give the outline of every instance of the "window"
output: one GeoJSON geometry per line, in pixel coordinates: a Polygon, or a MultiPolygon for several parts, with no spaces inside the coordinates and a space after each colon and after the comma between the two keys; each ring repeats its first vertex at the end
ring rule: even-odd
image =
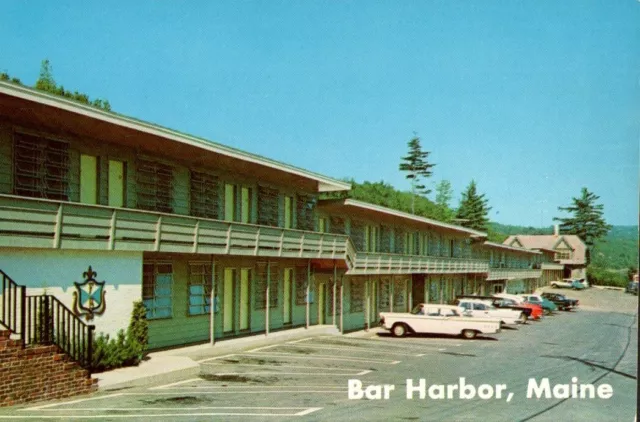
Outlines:
{"type": "Polygon", "coordinates": [[[395,312],[399,311],[405,307],[406,301],[405,303],[407,281],[408,280],[396,279],[394,280],[393,299],[393,308],[395,312]]]}
{"type": "Polygon", "coordinates": [[[147,210],[170,213],[173,212],[173,169],[171,166],[161,163],[144,159],[140,159],[138,163],[137,176],[137,199],[139,208],[147,210]]]}
{"type": "Polygon", "coordinates": [[[231,184],[225,184],[224,193],[225,202],[224,209],[224,221],[236,221],[236,209],[235,205],[236,187],[231,184]]]}
{"type": "Polygon", "coordinates": [[[392,232],[390,227],[386,226],[381,226],[379,232],[380,230],[380,237],[379,252],[387,252],[387,253],[391,251],[391,242],[392,232]]]}
{"type": "Polygon", "coordinates": [[[456,244],[454,239],[450,239],[449,242],[449,251],[450,257],[454,257],[457,256],[456,251],[456,244]]]}
{"type": "Polygon", "coordinates": [[[296,305],[305,305],[306,303],[308,268],[300,266],[295,268],[295,301],[296,305]]]}
{"type": "Polygon", "coordinates": [[[357,251],[366,251],[366,245],[365,224],[360,221],[356,220],[352,220],[350,230],[350,236],[357,251]]]}
{"type": "Polygon", "coordinates": [[[276,265],[271,265],[269,270],[267,263],[257,263],[256,279],[255,310],[262,310],[266,308],[266,289],[268,281],[270,280],[269,287],[269,306],[272,308],[278,306],[278,300],[280,273],[279,269],[276,265]]]}
{"type": "Polygon", "coordinates": [[[571,259],[571,252],[569,251],[556,251],[555,254],[555,259],[558,260],[564,260],[571,259]]]}
{"type": "Polygon", "coordinates": [[[409,255],[413,255],[414,253],[414,233],[405,233],[404,236],[404,254],[409,255]]]}
{"type": "Polygon", "coordinates": [[[159,319],[172,317],[172,282],[173,280],[171,263],[150,263],[143,263],[143,288],[142,290],[143,302],[147,310],[147,319],[159,319]]]}
{"type": "Polygon", "coordinates": [[[21,133],[14,133],[14,194],[24,196],[69,201],[69,150],[68,143],[21,133]]]}
{"type": "Polygon", "coordinates": [[[217,177],[209,174],[196,171],[191,171],[190,184],[190,212],[192,216],[216,219],[218,218],[218,209],[219,205],[218,182],[217,177]]]}
{"type": "Polygon", "coordinates": [[[337,217],[332,216],[330,219],[330,233],[337,234],[344,234],[346,233],[345,228],[345,222],[343,218],[337,217]]]}
{"type": "Polygon", "coordinates": [[[351,313],[364,312],[364,296],[365,286],[364,279],[356,277],[351,279],[351,290],[350,307],[351,313]]]}
{"type": "Polygon", "coordinates": [[[301,230],[312,231],[314,230],[314,212],[316,205],[316,198],[312,196],[298,195],[296,203],[296,212],[297,228],[301,230]]]}
{"type": "Polygon", "coordinates": [[[244,223],[252,223],[252,208],[253,204],[252,191],[250,187],[236,185],[226,183],[224,189],[224,221],[234,221],[244,223]]]}
{"type": "Polygon", "coordinates": [[[188,311],[188,315],[198,315],[209,314],[211,302],[212,271],[211,262],[206,262],[200,263],[194,262],[189,264],[189,275],[188,294],[189,300],[188,311]]]}
{"type": "Polygon", "coordinates": [[[389,278],[384,278],[380,281],[380,285],[379,292],[380,292],[379,305],[382,310],[390,309],[390,294],[391,284],[389,278]]]}
{"type": "Polygon", "coordinates": [[[108,160],[108,205],[114,207],[123,207],[125,203],[125,191],[126,169],[126,163],[115,160],[108,160]]]}
{"type": "Polygon", "coordinates": [[[279,226],[279,204],[278,206],[279,195],[278,190],[264,186],[259,185],[257,190],[258,212],[258,224],[275,227],[279,226]]]}

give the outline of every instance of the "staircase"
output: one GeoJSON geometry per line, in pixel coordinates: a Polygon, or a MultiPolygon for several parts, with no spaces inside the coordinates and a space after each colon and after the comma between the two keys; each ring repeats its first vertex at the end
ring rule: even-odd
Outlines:
{"type": "Polygon", "coordinates": [[[66,397],[95,391],[97,386],[90,376],[93,347],[93,333],[95,326],[86,324],[54,296],[45,294],[41,295],[27,295],[25,286],[19,285],[0,269],[2,281],[0,301],[0,407],[31,401],[66,397]]]}

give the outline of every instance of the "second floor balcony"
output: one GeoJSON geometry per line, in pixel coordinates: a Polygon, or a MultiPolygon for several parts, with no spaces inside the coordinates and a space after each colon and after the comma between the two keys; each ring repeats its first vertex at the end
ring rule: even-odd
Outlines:
{"type": "Polygon", "coordinates": [[[502,280],[509,280],[538,278],[541,277],[542,271],[541,269],[515,268],[490,268],[488,274],[487,281],[502,280]]]}
{"type": "Polygon", "coordinates": [[[355,252],[348,236],[231,222],[141,210],[93,205],[7,195],[0,195],[0,247],[61,249],[70,250],[138,251],[295,258],[345,260],[347,268],[351,267],[355,259],[355,252]]]}
{"type": "Polygon", "coordinates": [[[450,258],[450,257],[407,255],[386,253],[377,253],[357,252],[354,264],[347,272],[348,275],[400,274],[439,274],[446,273],[450,274],[459,273],[487,273],[489,268],[488,262],[484,260],[465,258],[450,258]]]}

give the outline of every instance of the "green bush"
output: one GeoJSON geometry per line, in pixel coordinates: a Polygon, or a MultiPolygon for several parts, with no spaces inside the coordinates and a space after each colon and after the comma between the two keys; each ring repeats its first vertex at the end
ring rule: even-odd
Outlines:
{"type": "Polygon", "coordinates": [[[587,269],[587,276],[590,284],[595,285],[607,286],[624,287],[627,285],[627,281],[624,275],[607,269],[591,265],[587,269]]]}
{"type": "Polygon", "coordinates": [[[100,333],[94,341],[92,361],[93,372],[98,372],[121,367],[138,365],[144,358],[146,354],[148,341],[148,323],[146,319],[146,310],[141,300],[134,303],[130,324],[125,334],[125,330],[120,330],[117,334],[116,338],[110,338],[108,334],[100,333]]]}

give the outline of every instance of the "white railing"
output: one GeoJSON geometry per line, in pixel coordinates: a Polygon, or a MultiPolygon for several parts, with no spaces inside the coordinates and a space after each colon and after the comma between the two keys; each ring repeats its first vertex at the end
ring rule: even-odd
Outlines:
{"type": "Polygon", "coordinates": [[[544,270],[562,270],[564,269],[564,265],[563,264],[555,263],[542,263],[541,265],[541,269],[544,270]]]}
{"type": "Polygon", "coordinates": [[[40,248],[131,251],[240,255],[275,257],[330,259],[345,260],[349,269],[355,260],[355,251],[348,236],[255,225],[140,210],[27,198],[9,195],[0,195],[0,246],[40,248]]]}
{"type": "Polygon", "coordinates": [[[469,258],[455,258],[431,256],[404,255],[400,254],[382,253],[375,253],[357,252],[355,262],[352,268],[347,271],[347,275],[389,274],[434,273],[487,273],[489,269],[489,261],[469,258]]]}
{"type": "Polygon", "coordinates": [[[542,274],[542,269],[529,269],[507,268],[490,268],[488,274],[487,281],[498,280],[510,280],[521,279],[540,278],[542,274]]]}

